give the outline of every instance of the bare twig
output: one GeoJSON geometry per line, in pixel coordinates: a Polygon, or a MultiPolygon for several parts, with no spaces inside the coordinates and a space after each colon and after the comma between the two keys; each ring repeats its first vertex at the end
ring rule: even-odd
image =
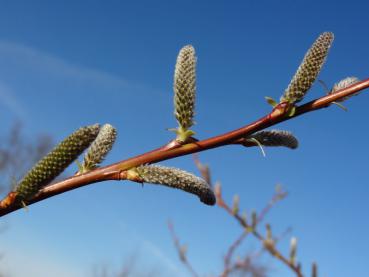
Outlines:
{"type": "Polygon", "coordinates": [[[224,258],[224,269],[221,275],[221,277],[226,277],[235,267],[236,266],[232,266],[232,259],[235,251],[241,244],[247,236],[250,233],[246,230],[242,232],[242,233],[231,245],[228,249],[227,253],[224,258]]]}
{"type": "Polygon", "coordinates": [[[210,171],[208,165],[202,164],[199,159],[197,153],[196,153],[192,155],[196,166],[200,172],[201,175],[206,182],[211,186],[212,186],[211,176],[210,171]]]}
{"type": "MultiPolygon", "coordinates": [[[[231,144],[236,140],[242,137],[253,133],[274,125],[278,123],[292,119],[305,113],[328,107],[332,103],[348,96],[353,95],[362,90],[369,87],[369,79],[365,80],[331,94],[297,107],[294,115],[290,116],[286,113],[290,108],[290,104],[283,102],[279,104],[267,115],[245,126],[227,133],[203,140],[180,145],[173,148],[165,146],[141,155],[100,168],[91,171],[85,174],[71,177],[63,181],[45,187],[34,197],[27,203],[29,205],[62,193],[87,185],[98,182],[109,180],[122,180],[123,172],[129,169],[140,165],[153,163],[206,150],[231,144]]],[[[14,201],[14,195],[11,195],[0,202],[0,217],[22,208],[19,204],[14,201]]]]}
{"type": "Polygon", "coordinates": [[[186,250],[187,250],[185,246],[180,244],[179,240],[175,232],[173,223],[170,221],[168,221],[168,228],[170,232],[171,236],[181,261],[185,266],[193,277],[197,277],[199,276],[197,272],[195,271],[193,267],[188,260],[186,250]]]}
{"type": "Polygon", "coordinates": [[[276,203],[284,199],[288,194],[288,192],[286,191],[281,190],[277,190],[274,194],[271,199],[268,203],[262,210],[259,214],[257,219],[257,223],[258,223],[262,222],[267,214],[272,208],[276,203]]]}

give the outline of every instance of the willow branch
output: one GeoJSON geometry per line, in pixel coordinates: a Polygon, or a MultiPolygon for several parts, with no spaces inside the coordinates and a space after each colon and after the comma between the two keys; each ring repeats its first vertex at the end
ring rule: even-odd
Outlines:
{"type": "MultiPolygon", "coordinates": [[[[297,107],[294,116],[285,115],[288,108],[288,103],[282,103],[277,106],[267,115],[253,122],[238,129],[216,136],[204,140],[191,142],[183,145],[172,143],[154,150],[135,157],[93,170],[87,173],[77,176],[73,176],[65,180],[47,186],[40,190],[41,191],[26,204],[29,205],[68,191],[87,185],[108,180],[125,180],[125,171],[131,168],[144,164],[154,163],[165,160],[231,144],[236,140],[240,138],[287,120],[294,118],[306,113],[328,107],[331,103],[355,94],[364,89],[369,88],[369,78],[351,86],[338,91],[336,93],[325,96],[297,107]]],[[[8,199],[4,199],[0,204],[0,217],[17,210],[21,208],[21,206],[12,202],[8,203],[8,199]]]]}

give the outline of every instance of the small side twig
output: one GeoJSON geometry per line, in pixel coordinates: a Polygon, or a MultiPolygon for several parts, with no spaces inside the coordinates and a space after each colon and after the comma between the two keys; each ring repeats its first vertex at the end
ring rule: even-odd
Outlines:
{"type": "Polygon", "coordinates": [[[242,243],[249,233],[246,229],[245,231],[243,231],[241,235],[232,243],[228,249],[227,253],[224,258],[224,269],[221,275],[221,277],[225,277],[229,275],[235,267],[236,266],[232,266],[232,259],[235,251],[242,243]]]}
{"type": "Polygon", "coordinates": [[[259,214],[258,218],[257,219],[257,223],[259,223],[263,221],[265,217],[273,207],[275,204],[287,197],[288,193],[288,192],[283,190],[278,186],[277,185],[276,191],[273,195],[271,199],[268,203],[262,210],[259,214]]]}
{"type": "Polygon", "coordinates": [[[199,155],[196,153],[192,155],[196,166],[200,173],[203,179],[212,187],[212,184],[210,171],[208,165],[202,164],[199,159],[199,155]]]}
{"type": "Polygon", "coordinates": [[[199,274],[195,271],[193,267],[190,263],[187,257],[187,253],[186,252],[187,250],[185,246],[180,244],[179,238],[177,236],[175,232],[173,223],[170,221],[168,221],[168,228],[170,232],[171,236],[181,261],[185,266],[193,277],[199,277],[199,274]]]}

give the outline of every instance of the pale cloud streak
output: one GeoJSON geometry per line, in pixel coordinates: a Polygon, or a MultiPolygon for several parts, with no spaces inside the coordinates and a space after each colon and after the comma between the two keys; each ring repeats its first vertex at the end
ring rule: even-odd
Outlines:
{"type": "Polygon", "coordinates": [[[0,55],[4,55],[16,59],[21,64],[27,64],[29,67],[41,72],[47,72],[51,74],[59,75],[64,77],[77,79],[80,81],[86,81],[95,83],[101,85],[106,86],[126,88],[144,88],[144,86],[127,81],[121,77],[110,74],[103,71],[78,65],[43,51],[17,43],[6,41],[0,41],[0,55]]]}
{"type": "Polygon", "coordinates": [[[8,109],[15,114],[17,118],[21,119],[26,117],[26,110],[23,106],[21,102],[16,97],[13,90],[7,85],[4,82],[0,81],[0,105],[1,105],[8,109]]]}
{"type": "Polygon", "coordinates": [[[55,91],[55,87],[63,86],[66,83],[71,84],[78,89],[82,87],[93,87],[100,91],[117,91],[127,93],[132,93],[143,92],[157,95],[158,91],[150,87],[140,84],[125,80],[124,78],[100,70],[79,65],[43,51],[17,43],[8,41],[0,40],[0,60],[2,60],[0,67],[4,72],[8,72],[7,66],[11,67],[13,71],[11,78],[7,79],[3,76],[0,76],[0,102],[5,106],[20,119],[25,119],[31,115],[26,110],[26,106],[20,97],[21,93],[33,93],[32,87],[28,87],[24,90],[18,91],[19,84],[28,83],[29,80],[23,78],[29,78],[27,71],[30,76],[35,76],[38,82],[45,83],[44,91],[51,92],[55,91]],[[54,82],[49,80],[56,80],[54,82]]]}

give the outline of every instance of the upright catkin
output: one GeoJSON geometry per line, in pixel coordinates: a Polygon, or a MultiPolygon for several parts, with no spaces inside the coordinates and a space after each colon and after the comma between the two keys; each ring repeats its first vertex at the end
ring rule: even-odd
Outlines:
{"type": "Polygon", "coordinates": [[[89,146],[96,137],[100,128],[98,124],[82,127],[70,135],[65,139],[35,165],[24,177],[17,186],[15,190],[18,200],[22,201],[26,201],[33,197],[39,190],[49,183],[61,173],[89,146]]]}
{"type": "Polygon", "coordinates": [[[117,135],[117,131],[112,125],[108,124],[104,124],[101,128],[96,138],[92,143],[88,149],[84,157],[84,160],[81,166],[80,173],[84,173],[89,171],[97,167],[105,158],[112,148],[116,139],[117,135]]]}
{"type": "Polygon", "coordinates": [[[195,50],[193,46],[187,45],[182,48],[179,53],[177,59],[175,67],[174,79],[174,83],[173,87],[174,91],[174,108],[175,106],[174,114],[178,122],[179,126],[179,130],[184,131],[188,130],[194,123],[193,119],[194,115],[195,106],[196,86],[196,61],[195,50]]]}
{"type": "Polygon", "coordinates": [[[296,103],[301,101],[314,82],[320,71],[325,61],[334,38],[333,33],[329,32],[323,32],[317,39],[311,47],[307,52],[302,61],[300,65],[287,88],[284,93],[280,98],[280,102],[285,102],[296,103]]]}

